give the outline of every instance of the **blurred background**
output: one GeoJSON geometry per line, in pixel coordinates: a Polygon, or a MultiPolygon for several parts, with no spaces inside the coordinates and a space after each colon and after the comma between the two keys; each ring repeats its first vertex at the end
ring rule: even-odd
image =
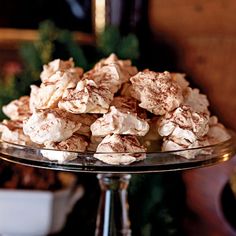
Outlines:
{"type": "MultiPolygon", "coordinates": [[[[226,127],[236,130],[235,116],[236,112],[236,84],[235,80],[236,68],[235,64],[236,54],[236,2],[232,0],[202,0],[198,1],[190,0],[172,0],[168,1],[160,0],[122,0],[118,1],[112,0],[33,0],[0,0],[0,106],[24,94],[28,94],[30,84],[39,82],[39,75],[43,65],[56,58],[66,59],[73,57],[77,66],[81,66],[87,70],[91,68],[96,61],[114,52],[122,59],[129,58],[141,70],[147,68],[157,71],[167,71],[185,73],[192,86],[197,87],[208,96],[211,105],[210,109],[226,127]]],[[[134,175],[131,182],[130,195],[130,207],[132,227],[134,235],[206,235],[236,235],[233,210],[235,206],[234,194],[230,184],[234,171],[234,159],[229,162],[213,167],[190,171],[165,174],[158,174],[134,175]],[[222,195],[226,200],[222,202],[222,195]],[[196,204],[200,207],[195,208],[196,204]]],[[[85,187],[85,194],[75,205],[74,209],[69,215],[64,229],[56,235],[64,235],[75,231],[83,235],[93,235],[96,219],[96,214],[99,198],[99,187],[95,175],[85,174],[76,174],[78,183],[85,187]]],[[[10,166],[1,161],[1,176],[6,176],[5,168],[13,170],[7,174],[8,180],[15,175],[24,176],[23,172],[17,172],[15,166],[10,166]]],[[[4,177],[3,178],[1,188],[6,188],[4,177]]],[[[22,188],[21,184],[13,188],[22,188]]],[[[1,113],[0,118],[5,116],[1,113]]]]}

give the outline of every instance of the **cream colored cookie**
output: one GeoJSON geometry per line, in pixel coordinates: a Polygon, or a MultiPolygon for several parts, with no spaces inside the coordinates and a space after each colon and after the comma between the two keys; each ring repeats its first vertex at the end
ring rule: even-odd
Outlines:
{"type": "Polygon", "coordinates": [[[135,94],[134,97],[141,102],[139,106],[157,115],[163,115],[167,112],[171,111],[180,106],[183,100],[182,92],[181,88],[175,80],[173,80],[171,74],[168,72],[160,73],[152,71],[147,70],[138,73],[130,79],[135,94]]]}
{"type": "Polygon", "coordinates": [[[211,116],[209,122],[209,130],[207,134],[208,140],[210,144],[217,144],[217,143],[225,141],[231,138],[231,136],[224,126],[220,123],[218,122],[218,118],[215,116],[211,116]]]}
{"type": "Polygon", "coordinates": [[[198,138],[199,138],[203,136],[208,133],[209,128],[208,124],[209,118],[205,113],[199,113],[195,112],[188,106],[180,106],[173,111],[165,114],[165,115],[161,117],[158,123],[158,131],[160,135],[164,137],[171,136],[176,136],[174,137],[190,140],[188,141],[193,142],[198,138]]]}
{"type": "Polygon", "coordinates": [[[198,89],[192,89],[189,87],[185,90],[184,95],[184,99],[183,104],[186,105],[190,106],[195,112],[198,112],[210,114],[209,109],[208,111],[209,102],[206,95],[200,93],[198,89]]]}
{"type": "Polygon", "coordinates": [[[117,165],[125,165],[130,164],[133,162],[144,160],[146,158],[146,154],[145,153],[146,149],[142,146],[140,144],[138,140],[135,136],[127,135],[122,135],[112,134],[114,135],[110,135],[106,136],[98,146],[96,152],[98,152],[94,154],[94,157],[108,164],[117,165]]]}
{"type": "Polygon", "coordinates": [[[22,127],[23,127],[23,124],[21,120],[3,120],[2,124],[1,122],[0,125],[0,129],[1,139],[4,141],[16,144],[24,145],[28,145],[32,146],[33,144],[29,136],[24,134],[22,127]]]}
{"type": "Polygon", "coordinates": [[[77,76],[81,77],[83,73],[83,69],[78,67],[74,67],[74,63],[72,58],[70,58],[70,59],[66,61],[58,59],[56,59],[43,66],[43,70],[40,75],[41,80],[43,83],[47,83],[51,82],[54,83],[56,78],[52,76],[58,71],[63,72],[68,71],[77,74],[77,76]]]}
{"type": "Polygon", "coordinates": [[[68,112],[56,108],[54,109],[37,110],[30,118],[24,121],[23,128],[25,134],[30,136],[31,140],[36,143],[41,144],[48,142],[60,142],[67,139],[73,135],[73,133],[79,130],[81,126],[78,115],[68,113],[68,112]]]}
{"type": "Polygon", "coordinates": [[[148,122],[143,119],[140,119],[135,113],[122,111],[113,106],[111,106],[109,112],[105,114],[100,118],[95,121],[91,126],[92,135],[95,136],[105,136],[109,134],[115,134],[132,135],[143,136],[147,133],[149,129],[149,125],[148,122]]]}
{"type": "Polygon", "coordinates": [[[187,89],[189,85],[189,83],[186,79],[185,76],[186,78],[186,74],[182,73],[170,73],[172,77],[173,80],[177,82],[177,84],[181,87],[182,91],[186,91],[184,90],[187,89]]]}
{"type": "Polygon", "coordinates": [[[132,97],[122,96],[117,96],[116,98],[115,96],[111,103],[111,106],[114,106],[119,110],[123,112],[129,112],[137,114],[139,117],[144,119],[147,118],[147,111],[142,108],[138,106],[138,101],[132,97]]]}
{"type": "Polygon", "coordinates": [[[84,136],[76,134],[74,134],[69,138],[63,141],[55,143],[56,142],[47,142],[44,144],[46,149],[55,149],[53,150],[41,150],[42,155],[48,159],[54,161],[58,161],[58,163],[62,163],[67,162],[73,160],[77,158],[77,153],[74,152],[85,152],[88,145],[88,142],[86,141],[84,136]],[[53,151],[55,150],[60,150],[58,151],[53,151]]]}
{"type": "Polygon", "coordinates": [[[67,71],[65,72],[58,71],[50,77],[53,82],[43,83],[41,84],[39,88],[33,87],[30,88],[33,89],[31,93],[32,95],[30,103],[31,103],[32,110],[38,109],[55,108],[57,107],[59,101],[62,97],[66,90],[71,88],[75,88],[77,83],[80,78],[76,76],[74,76],[74,74],[67,71]]]}
{"type": "Polygon", "coordinates": [[[111,65],[113,64],[118,66],[119,67],[121,79],[122,83],[128,82],[131,76],[133,76],[139,72],[135,66],[132,66],[132,64],[131,60],[119,60],[117,56],[113,53],[109,56],[110,57],[101,60],[96,64],[95,65],[93,69],[96,70],[97,70],[105,66],[111,65]]]}
{"type": "Polygon", "coordinates": [[[31,112],[29,106],[29,96],[23,96],[18,99],[12,101],[8,104],[2,107],[2,109],[3,113],[7,116],[12,120],[23,120],[27,118],[31,115],[31,112]]]}
{"type": "Polygon", "coordinates": [[[66,93],[65,92],[61,100],[58,105],[60,108],[72,113],[78,114],[83,113],[106,113],[108,110],[111,102],[113,98],[113,93],[108,89],[104,87],[100,87],[92,80],[87,80],[87,79],[79,81],[75,89],[68,89],[66,93]]]}
{"type": "Polygon", "coordinates": [[[176,151],[175,154],[175,155],[179,155],[182,156],[187,159],[194,159],[197,155],[201,153],[201,151],[200,149],[196,149],[190,150],[189,149],[194,148],[201,146],[199,142],[199,141],[196,140],[196,141],[192,143],[186,141],[184,144],[183,142],[179,143],[175,140],[170,139],[172,138],[169,138],[165,139],[162,145],[162,151],[176,151]],[[185,150],[186,149],[188,149],[189,150],[185,150]]]}

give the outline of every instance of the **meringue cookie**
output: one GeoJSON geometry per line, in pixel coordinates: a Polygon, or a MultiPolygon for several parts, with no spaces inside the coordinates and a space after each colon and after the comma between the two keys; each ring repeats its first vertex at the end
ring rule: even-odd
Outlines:
{"type": "MultiPolygon", "coordinates": [[[[55,108],[57,107],[59,101],[62,97],[65,91],[70,88],[75,88],[77,83],[79,79],[78,77],[74,76],[74,74],[69,72],[65,72],[57,71],[56,73],[51,76],[51,80],[55,82],[42,83],[39,89],[35,90],[38,92],[37,97],[34,101],[35,102],[30,102],[35,105],[33,106],[38,109],[55,108]]],[[[37,89],[34,86],[33,89],[37,89]]]]}
{"type": "Polygon", "coordinates": [[[55,73],[59,71],[63,72],[68,71],[77,74],[80,78],[83,73],[83,69],[78,67],[74,67],[74,63],[72,58],[68,59],[70,60],[65,61],[58,59],[56,59],[52,61],[47,65],[45,65],[43,66],[43,70],[40,75],[41,81],[44,83],[54,83],[56,78],[51,76],[55,74],[55,73]]]}
{"type": "Polygon", "coordinates": [[[32,115],[29,119],[24,121],[23,126],[23,130],[26,135],[29,135],[32,141],[39,144],[43,144],[47,142],[59,142],[69,138],[73,135],[73,133],[80,129],[81,125],[77,116],[78,115],[71,114],[57,108],[53,109],[39,110],[32,114],[32,115]]]}
{"type": "Polygon", "coordinates": [[[184,150],[175,154],[178,154],[189,159],[193,158],[200,154],[209,154],[214,150],[209,145],[218,143],[229,139],[230,135],[223,125],[219,123],[216,117],[211,117],[208,109],[209,103],[206,96],[200,93],[198,89],[189,88],[189,83],[185,78],[185,74],[164,72],[160,73],[147,70],[138,73],[137,68],[132,65],[130,60],[119,60],[114,53],[107,58],[103,59],[96,64],[93,69],[83,74],[83,68],[75,67],[72,59],[65,61],[57,59],[44,66],[40,77],[42,81],[40,88],[32,84],[30,97],[23,97],[10,103],[2,108],[4,113],[10,117],[12,121],[4,121],[0,126],[0,132],[4,141],[13,142],[18,144],[29,145],[43,144],[45,147],[54,150],[42,150],[42,155],[51,160],[55,160],[61,163],[75,159],[78,151],[84,152],[85,150],[96,151],[94,157],[108,164],[127,164],[146,158],[144,145],[150,151],[159,151],[184,150]],[[183,150],[203,146],[209,146],[201,149],[183,150]],[[131,152],[142,152],[135,154],[131,152]],[[90,140],[89,145],[86,139],[90,140]]]}
{"type": "Polygon", "coordinates": [[[4,120],[2,121],[4,122],[0,123],[0,127],[1,139],[4,141],[16,144],[23,145],[31,145],[32,147],[32,143],[29,136],[24,134],[22,128],[23,124],[21,120],[4,120]]]}
{"type": "Polygon", "coordinates": [[[156,115],[163,115],[167,112],[171,111],[180,106],[183,100],[182,91],[180,87],[175,80],[173,80],[169,72],[159,73],[147,70],[145,70],[130,78],[135,94],[135,98],[142,102],[138,105],[141,107],[148,110],[156,115]]]}
{"type": "Polygon", "coordinates": [[[47,64],[48,65],[43,65],[43,70],[40,75],[41,81],[44,82],[49,78],[55,73],[58,71],[63,71],[70,68],[74,67],[74,64],[73,59],[71,59],[68,61],[64,61],[59,59],[55,59],[47,64]]]}
{"type": "Polygon", "coordinates": [[[131,97],[117,96],[118,97],[114,97],[111,103],[111,106],[115,106],[118,109],[123,112],[130,112],[137,113],[137,106],[138,108],[137,100],[135,100],[135,99],[131,97]]]}
{"type": "Polygon", "coordinates": [[[23,120],[27,118],[31,115],[31,112],[29,106],[29,96],[23,96],[18,99],[12,101],[8,104],[2,107],[2,109],[3,113],[7,116],[12,120],[23,120]]]}
{"type": "Polygon", "coordinates": [[[209,130],[207,134],[208,140],[210,144],[215,144],[221,142],[223,142],[231,138],[230,134],[228,132],[222,124],[218,122],[218,118],[215,116],[211,116],[209,122],[209,130]]]}
{"type": "Polygon", "coordinates": [[[109,134],[121,134],[125,135],[127,134],[132,135],[143,136],[148,132],[149,128],[148,122],[144,120],[139,118],[135,113],[129,112],[123,112],[112,105],[109,112],[103,115],[103,117],[97,119],[91,126],[91,131],[93,136],[105,136],[109,134]]]}
{"type": "Polygon", "coordinates": [[[96,152],[98,152],[94,154],[94,157],[108,164],[117,165],[126,165],[136,161],[144,160],[146,158],[146,154],[145,153],[146,149],[142,146],[140,144],[138,140],[135,136],[131,136],[129,135],[124,136],[116,134],[112,134],[114,135],[110,135],[106,136],[98,146],[96,152]]]}
{"type": "Polygon", "coordinates": [[[169,136],[175,136],[179,138],[187,139],[191,142],[193,142],[198,138],[203,136],[208,132],[209,128],[208,124],[209,118],[205,113],[199,113],[195,112],[188,106],[180,106],[173,111],[168,113],[162,117],[160,119],[158,123],[158,131],[160,135],[164,137],[169,136]]]}
{"type": "Polygon", "coordinates": [[[77,153],[73,153],[76,152],[85,152],[87,145],[88,147],[88,143],[82,135],[74,134],[69,138],[65,140],[58,143],[48,142],[45,143],[45,150],[41,150],[42,155],[50,160],[54,161],[58,161],[58,163],[63,163],[77,158],[77,153]],[[60,150],[60,152],[56,151],[53,151],[56,150],[60,150]],[[47,150],[48,149],[55,149],[53,150],[47,150]]]}
{"type": "Polygon", "coordinates": [[[147,118],[147,114],[145,110],[138,106],[138,101],[131,97],[121,96],[116,96],[118,97],[114,97],[110,105],[113,106],[115,106],[119,111],[124,112],[129,112],[137,114],[139,117],[144,119],[147,118]]]}
{"type": "Polygon", "coordinates": [[[99,86],[105,87],[109,89],[112,93],[116,93],[120,88],[122,83],[119,67],[115,64],[110,64],[112,65],[107,65],[100,68],[96,70],[92,70],[85,73],[83,79],[93,80],[99,86]]]}
{"type": "MultiPolygon", "coordinates": [[[[187,106],[180,106],[180,107],[160,118],[158,122],[158,131],[161,136],[164,136],[164,140],[162,146],[162,151],[171,151],[176,150],[189,149],[201,146],[202,143],[206,144],[206,142],[200,142],[200,139],[203,139],[204,135],[206,135],[209,129],[208,122],[209,122],[209,118],[207,114],[194,112],[191,107],[187,106]]],[[[189,150],[185,151],[181,151],[179,155],[183,156],[189,159],[193,158],[201,152],[198,150],[189,150]]]]}
{"type": "Polygon", "coordinates": [[[121,80],[122,83],[128,82],[131,76],[132,76],[138,73],[137,67],[133,66],[131,60],[119,60],[115,54],[113,52],[109,57],[101,60],[97,63],[95,65],[93,69],[93,70],[97,70],[100,69],[105,66],[112,65],[117,65],[119,68],[121,80]]]}
{"type": "Polygon", "coordinates": [[[92,123],[94,123],[98,117],[98,115],[94,114],[78,114],[80,115],[76,115],[78,116],[78,120],[81,124],[81,127],[74,133],[79,134],[90,137],[91,133],[90,127],[92,123]]]}
{"type": "Polygon", "coordinates": [[[31,85],[30,88],[31,89],[30,96],[29,105],[31,113],[33,113],[37,108],[38,103],[39,103],[38,101],[39,87],[35,85],[31,85]]]}
{"type": "Polygon", "coordinates": [[[187,143],[186,141],[185,145],[179,143],[170,139],[165,139],[162,145],[162,151],[180,151],[179,153],[175,153],[186,158],[187,159],[193,159],[197,156],[196,155],[201,153],[201,151],[199,150],[194,149],[192,150],[183,150],[186,149],[196,148],[200,146],[198,141],[196,141],[193,143],[187,143]]]}
{"type": "Polygon", "coordinates": [[[186,91],[184,90],[187,89],[189,85],[189,82],[185,79],[186,75],[187,74],[181,73],[170,73],[174,81],[176,81],[179,86],[181,87],[182,91],[186,91]]]}
{"type": "Polygon", "coordinates": [[[75,89],[68,89],[66,93],[64,93],[62,100],[58,103],[59,108],[63,109],[69,112],[78,114],[83,113],[106,113],[108,110],[111,102],[113,98],[113,93],[108,89],[104,87],[100,87],[92,80],[88,80],[87,79],[79,81],[75,89]]]}
{"type": "Polygon", "coordinates": [[[185,91],[184,94],[184,99],[183,104],[186,105],[190,106],[195,112],[198,112],[210,114],[209,109],[208,111],[209,102],[206,95],[200,93],[198,89],[192,89],[188,87],[185,91]]]}

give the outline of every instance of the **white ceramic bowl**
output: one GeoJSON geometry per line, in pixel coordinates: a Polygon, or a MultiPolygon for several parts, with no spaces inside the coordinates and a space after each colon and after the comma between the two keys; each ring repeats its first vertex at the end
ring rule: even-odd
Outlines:
{"type": "Polygon", "coordinates": [[[61,176],[64,188],[53,192],[51,191],[25,190],[16,190],[0,189],[0,235],[31,236],[46,235],[58,232],[63,228],[66,222],[67,214],[72,210],[74,205],[83,194],[84,189],[80,186],[75,186],[75,175],[64,173],[61,176]]]}

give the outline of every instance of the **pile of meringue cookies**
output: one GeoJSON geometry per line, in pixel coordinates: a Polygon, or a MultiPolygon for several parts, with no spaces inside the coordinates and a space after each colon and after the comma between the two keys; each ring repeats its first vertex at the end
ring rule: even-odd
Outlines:
{"type": "MultiPolygon", "coordinates": [[[[198,89],[191,88],[183,73],[170,73],[166,71],[162,73],[146,70],[140,72],[132,65],[130,60],[119,60],[115,54],[111,54],[108,58],[102,59],[90,70],[84,73],[83,68],[75,67],[72,59],[65,61],[57,59],[44,66],[40,76],[42,82],[40,86],[32,85],[30,96],[24,96],[3,107],[3,112],[11,119],[0,122],[1,139],[8,142],[42,148],[41,154],[50,160],[62,163],[70,161],[77,157],[76,152],[92,151],[94,157],[105,163],[114,165],[129,164],[136,161],[144,160],[148,151],[163,151],[180,150],[211,145],[227,140],[230,136],[222,124],[218,123],[217,117],[211,116],[208,109],[209,103],[206,96],[200,93],[198,89]],[[53,152],[49,149],[70,151],[74,152],[53,152]]],[[[200,153],[200,148],[193,151],[186,151],[179,155],[189,159],[194,158],[200,153]]]]}

